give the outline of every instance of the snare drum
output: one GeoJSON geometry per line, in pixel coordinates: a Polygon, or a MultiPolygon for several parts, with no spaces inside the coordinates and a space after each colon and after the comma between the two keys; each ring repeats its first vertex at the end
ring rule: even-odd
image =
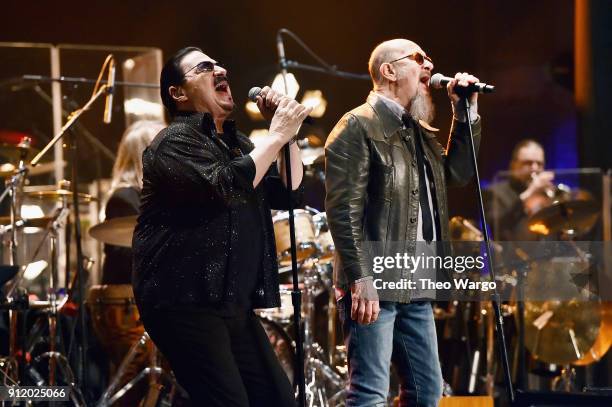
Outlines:
{"type": "Polygon", "coordinates": [[[277,308],[261,309],[255,310],[256,314],[261,317],[280,324],[289,324],[293,315],[293,308],[291,296],[291,288],[289,287],[280,286],[279,291],[280,292],[281,306],[277,308]]]}
{"type": "MultiPolygon", "coordinates": [[[[303,261],[315,255],[317,249],[314,226],[311,214],[304,210],[299,209],[294,211],[295,234],[296,242],[297,259],[298,263],[303,261]]],[[[276,248],[279,264],[285,266],[291,264],[290,243],[289,212],[285,211],[277,214],[273,219],[276,244],[276,248]]]]}

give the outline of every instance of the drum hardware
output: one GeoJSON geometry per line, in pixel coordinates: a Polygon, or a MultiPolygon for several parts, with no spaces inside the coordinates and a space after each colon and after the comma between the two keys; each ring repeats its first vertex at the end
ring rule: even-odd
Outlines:
{"type": "Polygon", "coordinates": [[[109,406],[125,396],[127,392],[144,379],[148,378],[150,397],[159,396],[158,391],[166,383],[172,388],[176,387],[177,383],[171,374],[161,367],[159,352],[144,329],[134,298],[132,286],[128,284],[110,285],[94,286],[90,288],[86,304],[90,312],[94,332],[113,363],[118,367],[109,384],[95,405],[101,407],[109,406]],[[145,363],[143,359],[147,360],[147,365],[137,373],[129,369],[134,367],[140,368],[145,363]],[[125,378],[130,380],[124,383],[125,378]]]}
{"type": "MultiPolygon", "coordinates": [[[[320,285],[319,275],[321,274],[317,259],[306,263],[303,271],[304,277],[304,345],[306,388],[307,398],[312,405],[323,407],[332,406],[345,395],[345,379],[330,367],[326,361],[330,360],[330,355],[326,355],[320,345],[314,341],[312,329],[314,325],[314,297],[320,285]]],[[[328,318],[332,319],[333,315],[328,309],[328,318]]],[[[328,346],[333,349],[333,342],[328,346]]]]}
{"type": "Polygon", "coordinates": [[[104,407],[111,406],[122,397],[139,382],[147,378],[149,379],[149,394],[145,397],[147,405],[156,405],[163,379],[173,387],[178,387],[178,384],[173,376],[161,367],[159,352],[145,331],[140,338],[130,349],[123,359],[113,378],[104,392],[96,404],[97,407],[104,407]],[[145,349],[149,355],[149,365],[142,370],[135,376],[120,388],[116,388],[121,384],[121,380],[126,375],[128,367],[136,360],[138,353],[140,349],[145,349]]]}
{"type": "MultiPolygon", "coordinates": [[[[306,210],[295,210],[296,239],[298,251],[297,257],[300,265],[299,272],[302,283],[299,288],[303,291],[302,314],[306,387],[306,398],[309,405],[324,407],[339,405],[345,393],[346,377],[346,358],[339,358],[338,354],[346,355],[342,347],[335,347],[336,333],[335,300],[330,269],[334,251],[325,214],[307,206],[306,210]],[[329,293],[327,312],[327,327],[328,353],[314,340],[315,297],[325,291],[329,293]]],[[[287,261],[288,235],[287,212],[279,212],[273,217],[277,247],[277,254],[282,273],[290,270],[285,265],[287,261]]],[[[290,289],[280,285],[281,303],[286,304],[285,309],[261,310],[257,312],[263,321],[278,322],[278,326],[287,328],[293,314],[290,304],[290,289]]]]}
{"type": "MultiPolygon", "coordinates": [[[[19,287],[27,267],[16,267],[16,275],[7,290],[6,299],[2,305],[3,308],[8,309],[10,322],[9,357],[5,359],[3,374],[7,378],[11,376],[15,384],[24,383],[27,376],[38,385],[58,385],[58,370],[66,384],[71,387],[71,399],[75,405],[85,405],[83,397],[75,381],[67,359],[57,348],[57,316],[69,298],[65,296],[60,299],[57,295],[57,268],[58,262],[57,253],[58,232],[69,213],[67,207],[58,208],[53,216],[37,218],[23,219],[19,216],[23,185],[29,169],[24,163],[28,144],[26,140],[21,146],[23,154],[20,160],[18,169],[13,169],[5,191],[0,197],[0,201],[9,195],[11,202],[10,216],[0,218],[0,230],[2,234],[10,233],[9,245],[11,250],[10,263],[14,264],[18,263],[16,249],[18,244],[16,236],[17,230],[26,227],[45,228],[45,233],[31,257],[29,264],[38,256],[45,242],[49,241],[50,247],[51,267],[49,273],[49,287],[46,300],[29,300],[27,290],[19,287]],[[28,308],[43,311],[48,325],[48,350],[31,359],[27,355],[31,354],[25,346],[17,344],[18,321],[19,315],[28,308]],[[46,379],[39,374],[36,366],[42,363],[46,367],[47,375],[46,379]]],[[[24,344],[29,340],[24,336],[24,344]]],[[[38,335],[43,336],[41,331],[38,335]]]]}

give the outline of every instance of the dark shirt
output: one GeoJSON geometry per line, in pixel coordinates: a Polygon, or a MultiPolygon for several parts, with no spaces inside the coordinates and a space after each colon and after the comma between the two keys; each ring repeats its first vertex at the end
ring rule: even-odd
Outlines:
{"type": "Polygon", "coordinates": [[[521,240],[525,238],[526,224],[527,218],[520,195],[525,189],[524,185],[513,179],[509,179],[493,184],[485,191],[483,196],[486,212],[487,222],[492,233],[493,239],[499,241],[508,241],[521,240]]]}
{"type": "MultiPolygon", "coordinates": [[[[246,204],[237,212],[239,217],[237,234],[236,251],[240,255],[233,258],[236,263],[228,265],[230,269],[238,270],[237,291],[237,300],[234,307],[227,305],[223,306],[223,311],[227,312],[231,312],[233,307],[237,311],[249,310],[252,306],[252,295],[257,285],[257,280],[261,271],[262,254],[264,249],[263,240],[263,236],[256,195],[247,196],[246,204]]],[[[241,154],[239,146],[235,137],[223,134],[221,138],[231,150],[237,152],[236,157],[241,154]]]]}
{"type": "MultiPolygon", "coordinates": [[[[286,209],[289,202],[286,190],[279,176],[271,169],[255,189],[251,186],[255,175],[255,165],[248,153],[254,148],[248,137],[236,132],[234,122],[224,122],[224,136],[234,138],[243,155],[236,154],[219,140],[210,114],[198,113],[180,113],[167,128],[161,131],[143,154],[143,185],[141,211],[133,238],[134,257],[133,282],[136,301],[141,312],[145,313],[150,307],[171,309],[178,307],[199,308],[222,307],[239,302],[241,280],[239,267],[242,262],[251,261],[259,264],[256,285],[250,296],[252,307],[263,308],[279,306],[278,271],[270,207],[286,209]],[[257,259],[241,259],[245,242],[260,239],[263,249],[257,259]],[[258,214],[259,230],[252,230],[252,225],[241,225],[245,217],[254,212],[258,214]]],[[[299,193],[293,193],[294,206],[301,195],[301,187],[299,193]]]]}
{"type": "MultiPolygon", "coordinates": [[[[104,245],[105,260],[104,261],[102,275],[102,284],[130,284],[132,272],[132,249],[113,245],[104,245]]],[[[140,203],[140,192],[135,188],[125,187],[116,189],[111,196],[105,206],[105,216],[107,220],[119,217],[129,216],[138,214],[140,203]]]]}

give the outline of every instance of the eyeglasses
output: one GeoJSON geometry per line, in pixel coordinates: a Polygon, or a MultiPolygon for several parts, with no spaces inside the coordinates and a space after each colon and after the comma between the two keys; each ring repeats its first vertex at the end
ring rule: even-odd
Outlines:
{"type": "Polygon", "coordinates": [[[215,66],[220,66],[220,62],[206,61],[202,61],[186,71],[183,75],[183,77],[186,77],[189,72],[193,71],[195,75],[197,75],[203,72],[210,72],[214,71],[215,66]]]}
{"type": "Polygon", "coordinates": [[[398,61],[406,58],[410,59],[414,61],[419,65],[423,65],[425,61],[426,60],[432,64],[433,66],[433,60],[429,57],[417,51],[413,53],[399,58],[388,62],[391,63],[396,62],[398,61]]]}

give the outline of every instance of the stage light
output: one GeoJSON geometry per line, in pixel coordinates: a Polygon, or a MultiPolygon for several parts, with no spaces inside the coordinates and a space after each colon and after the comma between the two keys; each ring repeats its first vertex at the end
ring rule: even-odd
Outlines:
{"type": "Polygon", "coordinates": [[[249,136],[250,139],[256,147],[257,147],[262,140],[266,137],[267,137],[269,133],[268,129],[255,129],[253,130],[252,130],[249,136]]]}
{"type": "Polygon", "coordinates": [[[39,276],[45,269],[49,264],[44,260],[40,260],[28,264],[24,271],[23,277],[27,280],[33,280],[39,276]]]}
{"type": "Polygon", "coordinates": [[[286,94],[292,98],[295,99],[300,88],[298,83],[295,77],[292,73],[288,73],[286,76],[288,92],[285,92],[285,87],[283,79],[282,74],[278,73],[276,76],[271,86],[271,88],[282,94],[286,94]]]}
{"type": "Polygon", "coordinates": [[[131,58],[125,60],[123,64],[125,69],[128,70],[129,70],[133,69],[135,65],[135,61],[131,58]]]}
{"type": "Polygon", "coordinates": [[[250,119],[253,120],[257,121],[264,120],[264,118],[259,110],[256,103],[252,101],[248,101],[245,106],[245,109],[250,119]]]}
{"type": "Polygon", "coordinates": [[[326,110],[327,102],[323,95],[321,90],[309,90],[305,92],[301,102],[302,105],[313,108],[312,113],[311,111],[310,116],[315,118],[319,118],[323,116],[326,110]]]}
{"type": "Polygon", "coordinates": [[[124,110],[126,114],[133,114],[139,116],[143,118],[156,118],[163,117],[163,106],[158,103],[152,102],[139,98],[133,98],[124,100],[124,110]]]}
{"type": "Polygon", "coordinates": [[[45,216],[43,211],[41,207],[37,205],[27,205],[25,204],[21,206],[21,217],[25,219],[40,218],[44,217],[45,216]]]}

